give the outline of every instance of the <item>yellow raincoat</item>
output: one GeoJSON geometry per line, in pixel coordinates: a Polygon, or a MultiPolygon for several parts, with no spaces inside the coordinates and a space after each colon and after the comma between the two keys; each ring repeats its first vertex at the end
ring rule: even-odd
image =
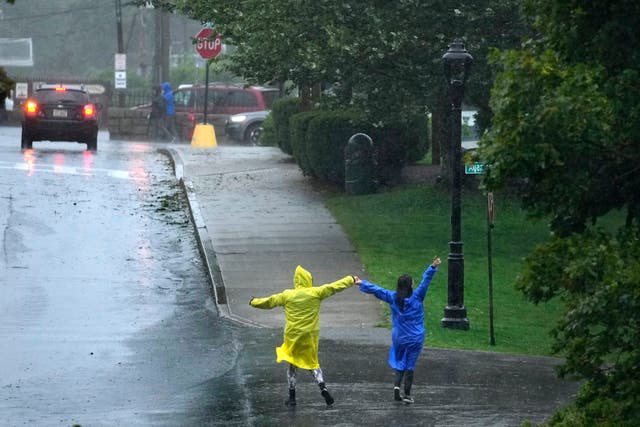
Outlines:
{"type": "Polygon", "coordinates": [[[253,298],[250,303],[255,308],[269,309],[279,306],[283,306],[286,320],[284,331],[284,342],[281,346],[276,348],[277,362],[286,361],[300,368],[311,370],[319,367],[318,356],[318,348],[320,332],[319,318],[320,306],[322,300],[353,285],[355,279],[351,276],[347,276],[335,282],[317,287],[313,287],[312,275],[302,267],[298,265],[295,271],[293,281],[294,289],[288,289],[280,293],[264,298],[253,298]]]}

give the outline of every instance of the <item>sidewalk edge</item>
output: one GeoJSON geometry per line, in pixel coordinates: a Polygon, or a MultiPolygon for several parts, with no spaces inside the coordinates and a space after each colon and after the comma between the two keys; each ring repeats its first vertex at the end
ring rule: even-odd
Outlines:
{"type": "Polygon", "coordinates": [[[171,148],[160,148],[159,152],[168,156],[172,163],[175,175],[188,200],[189,210],[190,216],[195,229],[198,248],[206,268],[211,294],[219,316],[220,317],[248,326],[264,328],[265,326],[233,314],[226,298],[226,293],[223,275],[205,222],[202,216],[196,194],[195,193],[192,182],[184,179],[184,162],[178,150],[171,148]]]}

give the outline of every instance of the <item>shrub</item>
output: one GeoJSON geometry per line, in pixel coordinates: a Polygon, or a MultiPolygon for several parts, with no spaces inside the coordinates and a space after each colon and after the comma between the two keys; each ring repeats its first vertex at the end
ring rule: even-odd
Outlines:
{"type": "Polygon", "coordinates": [[[274,103],[270,115],[273,121],[273,126],[275,141],[276,142],[268,145],[277,145],[285,153],[292,155],[293,153],[290,137],[291,137],[290,126],[290,118],[295,114],[301,111],[301,103],[299,98],[290,97],[278,99],[274,103]]]}
{"type": "Polygon", "coordinates": [[[429,146],[428,119],[423,115],[417,114],[405,120],[387,124],[383,127],[373,127],[370,134],[374,142],[379,184],[385,184],[392,183],[398,179],[401,171],[404,166],[422,159],[428,150],[429,146]]]}
{"type": "Polygon", "coordinates": [[[307,155],[307,145],[308,147],[307,131],[309,123],[316,113],[312,110],[307,112],[302,112],[292,115],[289,121],[290,135],[290,141],[291,153],[295,158],[297,163],[304,175],[314,176],[309,159],[307,155]]]}
{"type": "Polygon", "coordinates": [[[309,123],[307,133],[307,143],[306,152],[313,175],[328,182],[341,186],[344,184],[344,169],[345,165],[344,150],[350,137],[356,133],[362,132],[365,127],[362,115],[354,111],[316,111],[309,123]]]}
{"type": "MultiPolygon", "coordinates": [[[[382,126],[373,126],[362,112],[354,110],[331,111],[327,110],[313,110],[292,115],[288,123],[290,152],[295,158],[303,173],[340,186],[344,183],[344,149],[350,137],[356,133],[361,132],[370,136],[374,144],[374,158],[371,165],[375,168],[375,179],[380,184],[392,184],[399,178],[402,168],[407,164],[422,159],[428,150],[428,121],[424,115],[417,114],[407,119],[382,126]]],[[[274,124],[276,128],[282,123],[274,114],[274,124]]]]}
{"type": "Polygon", "coordinates": [[[260,145],[265,146],[276,146],[278,145],[273,118],[270,113],[265,119],[263,123],[263,129],[260,135],[260,139],[259,141],[260,145]]]}

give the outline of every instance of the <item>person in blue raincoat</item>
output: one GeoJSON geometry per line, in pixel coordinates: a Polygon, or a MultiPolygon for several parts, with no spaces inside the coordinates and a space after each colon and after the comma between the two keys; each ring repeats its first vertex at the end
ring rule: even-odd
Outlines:
{"type": "Polygon", "coordinates": [[[399,277],[396,291],[391,291],[378,286],[366,280],[357,279],[356,283],[362,292],[373,295],[377,298],[389,304],[392,318],[392,343],[388,359],[389,365],[395,370],[394,393],[394,399],[409,404],[415,402],[411,396],[411,390],[413,382],[415,366],[422,349],[425,337],[424,320],[424,300],[430,283],[437,270],[438,265],[442,262],[437,256],[428,268],[424,271],[421,284],[413,291],[413,280],[411,276],[405,274],[399,277]],[[400,388],[404,378],[404,397],[400,396],[400,388]]]}
{"type": "Polygon", "coordinates": [[[176,140],[176,126],[175,107],[174,98],[169,81],[162,84],[163,95],[165,102],[165,126],[166,130],[170,133],[170,141],[173,142],[176,140]]]}
{"type": "Polygon", "coordinates": [[[282,345],[276,348],[277,363],[288,362],[287,374],[289,390],[289,399],[284,403],[289,406],[295,406],[296,369],[299,368],[311,371],[318,385],[327,405],[332,405],[335,401],[328,391],[323,377],[323,373],[318,360],[318,350],[320,333],[319,314],[322,300],[348,288],[354,284],[358,277],[352,276],[347,276],[330,284],[314,287],[311,273],[298,264],[295,270],[293,281],[294,288],[263,298],[253,298],[249,301],[252,307],[264,309],[269,309],[279,306],[283,306],[286,322],[284,329],[284,341],[282,345]]]}

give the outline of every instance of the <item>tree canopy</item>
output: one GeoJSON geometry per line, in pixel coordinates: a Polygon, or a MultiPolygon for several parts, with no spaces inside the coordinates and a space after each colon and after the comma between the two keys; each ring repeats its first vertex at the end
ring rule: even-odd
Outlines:
{"type": "Polygon", "coordinates": [[[640,25],[640,3],[630,0],[615,0],[600,4],[583,0],[527,0],[526,10],[538,31],[538,37],[527,40],[521,49],[492,53],[492,62],[501,69],[496,79],[490,102],[494,115],[489,132],[481,142],[480,153],[489,166],[484,182],[489,189],[509,187],[533,215],[550,218],[551,239],[528,258],[518,285],[533,302],[538,302],[562,295],[568,310],[554,330],[557,351],[567,357],[560,373],[587,380],[574,408],[579,420],[617,425],[637,425],[640,420],[640,293],[640,191],[640,151],[637,147],[640,123],[640,37],[637,32],[640,25]]]}
{"type": "Polygon", "coordinates": [[[299,88],[320,83],[333,84],[334,101],[343,104],[359,103],[374,117],[386,117],[394,113],[401,117],[407,110],[432,108],[443,101],[444,82],[441,59],[449,44],[455,37],[463,37],[476,59],[469,95],[471,104],[487,107],[490,75],[485,59],[489,47],[512,47],[522,31],[516,1],[475,0],[458,6],[437,0],[404,0],[392,2],[379,0],[367,2],[324,0],[311,1],[277,0],[266,2],[258,0],[175,0],[174,7],[189,17],[215,25],[226,43],[237,46],[233,57],[237,73],[257,82],[292,80],[299,88]]]}

